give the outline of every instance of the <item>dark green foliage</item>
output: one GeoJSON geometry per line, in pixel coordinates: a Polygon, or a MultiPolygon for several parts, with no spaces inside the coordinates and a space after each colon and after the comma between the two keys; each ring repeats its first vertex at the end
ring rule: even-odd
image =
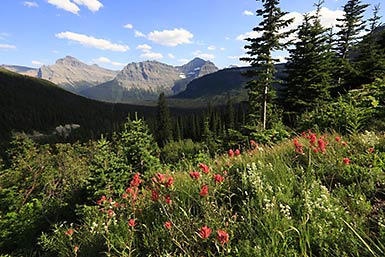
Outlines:
{"type": "Polygon", "coordinates": [[[333,71],[333,59],[327,31],[321,24],[320,19],[321,1],[317,5],[317,10],[314,15],[305,14],[303,22],[298,29],[298,39],[294,45],[294,48],[289,50],[290,56],[286,68],[287,77],[284,78],[285,82],[285,86],[282,98],[284,103],[285,115],[285,122],[294,127],[300,115],[306,111],[310,111],[317,107],[322,105],[330,100],[330,89],[333,83],[332,73],[333,71]]]}
{"type": "Polygon", "coordinates": [[[24,76],[2,69],[0,69],[0,140],[9,140],[11,132],[23,132],[30,133],[37,131],[45,133],[47,135],[42,139],[46,141],[52,139],[55,128],[60,125],[71,124],[79,124],[80,128],[64,140],[68,140],[74,141],[78,139],[87,140],[91,138],[98,138],[101,133],[111,133],[119,129],[122,124],[129,113],[138,112],[139,116],[150,116],[154,112],[155,108],[151,107],[117,104],[112,104],[94,101],[68,92],[45,80],[24,76]]]}
{"type": "Polygon", "coordinates": [[[12,253],[18,256],[29,256],[32,252],[37,251],[37,239],[42,231],[47,231],[50,225],[61,220],[73,221],[75,215],[74,211],[76,205],[85,201],[84,189],[86,184],[86,180],[89,175],[88,164],[90,155],[87,148],[77,144],[58,144],[51,147],[47,145],[39,145],[22,135],[15,138],[9,151],[7,161],[0,173],[0,253],[12,253]]]}
{"type": "Polygon", "coordinates": [[[93,158],[90,167],[91,175],[89,179],[88,191],[93,200],[98,198],[102,195],[112,195],[116,192],[120,192],[124,190],[127,185],[127,181],[132,177],[132,170],[130,164],[126,160],[123,152],[116,141],[110,142],[106,138],[102,138],[96,142],[93,147],[93,158]]]}
{"type": "Polygon", "coordinates": [[[302,116],[299,128],[303,130],[316,126],[322,130],[329,129],[333,129],[342,133],[355,133],[369,128],[376,129],[381,127],[379,124],[384,121],[385,113],[384,108],[385,104],[384,100],[385,84],[383,80],[377,79],[376,81],[370,84],[364,85],[359,89],[351,90],[345,96],[340,96],[337,100],[329,102],[328,104],[318,108],[311,112],[306,113],[302,116]]]}
{"type": "Polygon", "coordinates": [[[172,133],[172,128],[170,114],[169,107],[168,107],[164,93],[161,93],[159,97],[158,104],[157,109],[158,107],[157,117],[157,121],[158,125],[157,129],[155,133],[157,142],[158,142],[159,147],[163,147],[166,144],[171,141],[173,136],[172,133]]]}
{"type": "Polygon", "coordinates": [[[374,7],[372,19],[369,19],[370,25],[368,32],[363,38],[363,40],[358,43],[356,49],[356,55],[352,61],[352,65],[357,72],[357,74],[352,80],[353,86],[357,87],[360,85],[373,82],[377,78],[381,78],[385,76],[385,26],[380,26],[379,21],[382,17],[378,16],[379,9],[379,5],[374,7]]]}
{"type": "Polygon", "coordinates": [[[272,57],[272,52],[278,50],[283,50],[288,44],[281,41],[288,38],[288,37],[293,31],[281,32],[281,30],[287,27],[293,20],[293,19],[284,20],[283,16],[288,13],[282,11],[279,7],[279,0],[262,0],[263,9],[257,10],[257,16],[263,17],[259,25],[252,30],[261,33],[261,36],[257,38],[249,38],[245,39],[251,44],[245,46],[248,57],[241,58],[241,60],[248,62],[256,69],[248,71],[246,74],[254,79],[247,83],[249,94],[249,123],[256,126],[259,119],[260,126],[263,130],[266,129],[267,123],[267,115],[268,103],[270,103],[274,97],[274,93],[272,91],[272,85],[274,81],[274,75],[276,71],[274,64],[277,60],[272,57]]]}
{"type": "Polygon", "coordinates": [[[342,23],[336,26],[340,29],[336,36],[338,36],[336,49],[338,60],[337,58],[338,63],[337,76],[337,82],[340,87],[340,91],[347,90],[352,87],[349,83],[352,81],[349,78],[356,75],[357,72],[351,64],[351,57],[352,51],[361,38],[360,33],[365,30],[365,25],[366,21],[363,20],[364,13],[369,4],[363,4],[361,0],[349,0],[344,6],[344,17],[336,20],[342,23]]]}
{"type": "Polygon", "coordinates": [[[170,142],[163,147],[162,150],[161,154],[161,158],[164,163],[173,164],[175,164],[181,162],[187,162],[191,160],[195,159],[198,154],[206,150],[208,148],[202,143],[194,142],[190,139],[185,140],[177,141],[170,142]]]}
{"type": "Polygon", "coordinates": [[[136,116],[134,120],[128,119],[124,125],[124,129],[119,135],[117,142],[119,149],[122,153],[123,157],[126,162],[132,166],[133,172],[138,172],[143,174],[147,171],[154,169],[160,164],[159,157],[160,152],[155,140],[153,136],[150,132],[147,125],[144,120],[140,119],[136,116]]]}
{"type": "Polygon", "coordinates": [[[226,129],[234,129],[235,127],[235,112],[232,100],[230,96],[228,96],[227,104],[226,109],[226,129]]]}

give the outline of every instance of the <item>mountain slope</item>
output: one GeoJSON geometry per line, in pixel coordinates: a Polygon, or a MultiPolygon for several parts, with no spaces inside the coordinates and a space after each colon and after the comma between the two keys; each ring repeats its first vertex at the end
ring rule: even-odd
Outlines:
{"type": "Polygon", "coordinates": [[[33,77],[37,77],[38,69],[23,66],[11,65],[1,65],[0,67],[8,70],[14,72],[21,74],[21,75],[25,75],[33,77]]]}
{"type": "Polygon", "coordinates": [[[217,95],[235,90],[239,91],[244,89],[245,84],[249,79],[241,74],[250,68],[231,68],[218,71],[214,73],[203,76],[192,81],[187,85],[186,90],[174,96],[173,98],[196,98],[208,96],[212,96],[217,95]]]}
{"type": "Polygon", "coordinates": [[[120,72],[116,76],[113,80],[107,82],[92,88],[86,89],[80,92],[80,94],[89,98],[111,102],[135,102],[141,100],[156,100],[162,91],[167,95],[172,95],[185,89],[185,87],[191,80],[208,73],[218,70],[213,63],[196,58],[184,66],[175,67],[155,61],[148,61],[137,63],[130,63],[120,72]]]}
{"type": "MultiPolygon", "coordinates": [[[[247,89],[245,89],[246,83],[252,79],[243,75],[247,70],[252,69],[251,67],[236,67],[234,68],[229,68],[218,71],[193,80],[187,85],[186,90],[170,98],[171,102],[179,102],[188,99],[192,100],[209,101],[214,104],[223,104],[229,94],[235,101],[247,100],[247,89]]],[[[284,76],[283,70],[285,64],[276,64],[277,74],[275,75],[279,78],[284,76]]],[[[279,85],[273,85],[278,89],[279,89],[279,85]]]]}
{"type": "Polygon", "coordinates": [[[154,108],[150,107],[127,105],[102,103],[82,97],[66,91],[48,81],[18,74],[1,68],[0,69],[0,141],[7,138],[11,131],[20,131],[31,132],[35,130],[51,134],[57,126],[68,124],[80,124],[79,134],[85,138],[95,137],[101,133],[109,132],[117,128],[126,119],[128,114],[137,112],[140,117],[147,113],[154,113],[154,108]]]}
{"type": "Polygon", "coordinates": [[[42,78],[48,80],[69,91],[74,92],[79,92],[87,88],[92,87],[105,82],[113,79],[116,75],[118,71],[114,71],[102,68],[96,65],[88,65],[80,61],[75,58],[70,56],[64,57],[66,58],[58,59],[55,64],[46,66],[44,64],[38,71],[37,77],[42,78]]]}

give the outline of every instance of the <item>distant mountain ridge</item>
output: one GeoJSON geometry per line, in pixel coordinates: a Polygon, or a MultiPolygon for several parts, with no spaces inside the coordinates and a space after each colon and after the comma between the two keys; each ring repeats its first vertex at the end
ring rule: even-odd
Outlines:
{"type": "Polygon", "coordinates": [[[218,69],[214,63],[199,58],[195,58],[186,64],[176,67],[155,61],[147,61],[127,64],[121,71],[114,71],[102,68],[96,65],[88,65],[70,56],[58,60],[52,65],[44,65],[38,69],[20,66],[2,65],[1,67],[21,74],[48,80],[56,84],[60,87],[66,90],[92,99],[110,102],[116,102],[129,103],[141,101],[154,100],[163,92],[167,95],[174,95],[185,90],[188,83],[199,77],[216,72],[218,69]]]}
{"type": "Polygon", "coordinates": [[[57,60],[55,64],[51,65],[44,65],[39,68],[34,68],[12,65],[1,65],[1,67],[20,74],[38,78],[46,79],[47,80],[70,92],[79,93],[80,91],[100,84],[113,79],[118,72],[102,68],[96,65],[88,65],[71,56],[67,56],[57,60]]]}
{"type": "Polygon", "coordinates": [[[23,66],[11,65],[4,65],[4,64],[0,66],[0,68],[3,68],[10,71],[15,72],[22,75],[25,75],[33,77],[37,77],[38,69],[36,68],[32,68],[23,66]]]}
{"type": "Polygon", "coordinates": [[[140,100],[154,100],[158,98],[159,94],[163,92],[167,95],[173,95],[184,90],[187,84],[196,78],[219,70],[213,63],[199,58],[196,58],[184,65],[176,67],[155,61],[148,61],[136,63],[131,63],[124,67],[116,76],[113,80],[107,82],[94,87],[83,90],[80,94],[89,98],[99,100],[110,102],[132,102],[140,100]]]}
{"type": "Polygon", "coordinates": [[[110,80],[114,78],[118,72],[102,68],[96,65],[88,65],[80,61],[75,58],[70,56],[64,57],[66,58],[58,59],[55,64],[46,66],[44,64],[38,71],[37,77],[48,80],[71,92],[78,93],[83,90],[100,84],[110,80]]]}
{"type": "MultiPolygon", "coordinates": [[[[208,98],[217,97],[224,94],[231,94],[232,96],[237,95],[237,96],[244,95],[246,90],[245,87],[247,82],[253,79],[244,75],[245,72],[249,70],[255,68],[249,67],[235,67],[220,70],[216,72],[208,74],[202,77],[196,79],[190,82],[187,86],[185,90],[174,96],[171,98],[178,99],[187,99],[208,98]]],[[[278,78],[281,78],[285,76],[284,71],[285,64],[276,64],[275,67],[278,72],[274,75],[278,78]]],[[[278,84],[273,86],[279,89],[278,84]]]]}

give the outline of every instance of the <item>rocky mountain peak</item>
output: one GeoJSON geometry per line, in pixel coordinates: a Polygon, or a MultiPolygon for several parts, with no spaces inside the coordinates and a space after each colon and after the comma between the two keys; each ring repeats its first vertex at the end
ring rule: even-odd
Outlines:
{"type": "Polygon", "coordinates": [[[66,57],[59,59],[52,65],[44,65],[39,69],[37,77],[41,78],[46,79],[69,91],[77,93],[86,88],[95,86],[97,85],[113,79],[116,76],[117,72],[102,68],[98,66],[86,64],[71,56],[66,56],[66,57]]]}
{"type": "Polygon", "coordinates": [[[86,65],[77,59],[71,56],[67,56],[64,58],[58,59],[55,63],[55,64],[60,65],[64,65],[75,66],[75,67],[78,66],[86,65]]]}
{"type": "Polygon", "coordinates": [[[198,57],[197,57],[192,60],[186,64],[178,67],[177,68],[185,74],[187,78],[189,78],[193,79],[199,77],[218,71],[218,69],[212,62],[208,61],[206,61],[198,57]]]}

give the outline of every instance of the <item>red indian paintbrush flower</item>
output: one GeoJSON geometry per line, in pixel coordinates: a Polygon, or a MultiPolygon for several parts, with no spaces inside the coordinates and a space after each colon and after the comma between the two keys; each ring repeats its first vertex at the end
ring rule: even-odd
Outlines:
{"type": "Polygon", "coordinates": [[[200,173],[196,171],[192,171],[190,172],[190,176],[193,180],[194,179],[198,180],[200,177],[200,173]]]}
{"type": "Polygon", "coordinates": [[[170,195],[168,195],[165,197],[165,201],[167,204],[171,204],[172,202],[170,195]]]}
{"type": "Polygon", "coordinates": [[[158,173],[157,172],[156,177],[153,178],[153,181],[158,183],[162,183],[160,184],[164,183],[165,179],[165,175],[160,173],[158,173]]]}
{"type": "Polygon", "coordinates": [[[172,223],[170,221],[166,221],[164,224],[164,226],[168,229],[170,229],[172,227],[172,223]]]}
{"type": "Polygon", "coordinates": [[[318,140],[318,149],[323,153],[325,153],[326,143],[321,136],[318,140]]]}
{"type": "Polygon", "coordinates": [[[111,209],[110,208],[107,212],[109,217],[113,217],[115,214],[113,210],[111,209]]]}
{"type": "Polygon", "coordinates": [[[209,172],[209,167],[206,165],[202,163],[199,163],[199,167],[202,171],[204,173],[208,174],[209,172]]]}
{"type": "Polygon", "coordinates": [[[314,146],[317,140],[316,134],[313,133],[309,135],[309,141],[312,146],[314,146]]]}
{"type": "Polygon", "coordinates": [[[71,228],[69,229],[65,232],[65,235],[69,236],[73,236],[72,235],[74,232],[75,231],[71,228]]]}
{"type": "Polygon", "coordinates": [[[235,152],[235,156],[239,156],[241,154],[239,149],[236,149],[235,152]]]}
{"type": "Polygon", "coordinates": [[[152,190],[151,195],[151,199],[154,201],[158,201],[159,197],[159,193],[155,190],[152,190]]]}
{"type": "Polygon", "coordinates": [[[350,159],[348,158],[343,158],[343,161],[345,165],[349,165],[350,163],[350,159]]]}
{"type": "Polygon", "coordinates": [[[228,152],[229,157],[233,157],[234,155],[234,151],[231,149],[229,149],[228,152]]]}
{"type": "Polygon", "coordinates": [[[134,227],[136,224],[135,219],[130,219],[128,223],[128,224],[130,227],[134,227]]]}
{"type": "Polygon", "coordinates": [[[226,242],[227,244],[229,240],[229,236],[227,232],[219,229],[217,231],[217,239],[223,246],[226,242]]]}
{"type": "Polygon", "coordinates": [[[203,197],[207,195],[208,195],[208,185],[203,185],[200,192],[200,196],[203,197]]]}
{"type": "Polygon", "coordinates": [[[293,143],[294,143],[296,149],[295,150],[296,153],[303,154],[303,146],[299,143],[298,139],[294,138],[296,139],[293,139],[293,143]]]}
{"type": "Polygon", "coordinates": [[[206,226],[203,226],[198,233],[199,233],[200,237],[203,239],[207,239],[210,235],[212,231],[212,229],[206,226]]]}
{"type": "Polygon", "coordinates": [[[215,174],[214,177],[215,182],[218,183],[222,183],[224,181],[224,177],[219,174],[215,174]]]}
{"type": "Polygon", "coordinates": [[[168,188],[172,186],[173,185],[173,181],[174,181],[172,176],[170,176],[170,178],[169,176],[165,185],[167,189],[168,188]]]}
{"type": "Polygon", "coordinates": [[[140,177],[140,173],[136,173],[133,178],[131,182],[130,183],[131,187],[137,187],[139,186],[141,182],[140,177]]]}

